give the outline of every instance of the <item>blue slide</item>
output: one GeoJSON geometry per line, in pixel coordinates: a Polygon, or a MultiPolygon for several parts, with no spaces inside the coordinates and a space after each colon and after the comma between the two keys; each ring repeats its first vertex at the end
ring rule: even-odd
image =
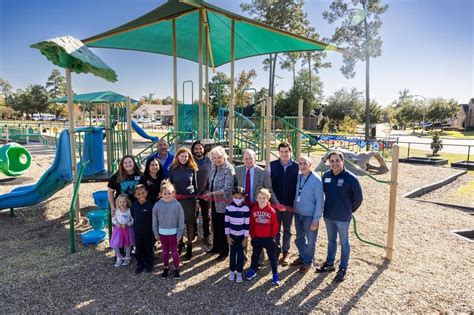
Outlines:
{"type": "Polygon", "coordinates": [[[153,142],[155,142],[159,141],[159,138],[155,136],[151,136],[146,133],[136,122],[132,120],[132,127],[135,131],[136,132],[143,138],[150,140],[153,142]]]}
{"type": "Polygon", "coordinates": [[[59,138],[54,161],[50,168],[47,170],[35,184],[19,187],[6,194],[0,196],[0,209],[16,208],[34,205],[46,200],[52,196],[57,192],[72,182],[72,178],[71,159],[69,137],[68,129],[61,132],[59,138]]]}

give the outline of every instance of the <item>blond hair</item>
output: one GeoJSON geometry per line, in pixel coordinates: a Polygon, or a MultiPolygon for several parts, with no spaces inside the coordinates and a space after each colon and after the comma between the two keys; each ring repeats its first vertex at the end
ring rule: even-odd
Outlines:
{"type": "Polygon", "coordinates": [[[124,193],[121,194],[116,198],[115,203],[115,207],[118,208],[119,208],[118,204],[119,200],[125,200],[127,202],[127,206],[130,207],[131,205],[131,201],[128,195],[124,193]]]}
{"type": "Polygon", "coordinates": [[[271,195],[270,190],[266,188],[262,188],[258,190],[257,195],[260,194],[264,195],[267,199],[270,199],[271,195]]]}
{"type": "Polygon", "coordinates": [[[163,180],[160,186],[160,193],[163,193],[165,191],[169,191],[173,193],[176,191],[174,186],[169,179],[165,179],[167,180],[163,180]]]}

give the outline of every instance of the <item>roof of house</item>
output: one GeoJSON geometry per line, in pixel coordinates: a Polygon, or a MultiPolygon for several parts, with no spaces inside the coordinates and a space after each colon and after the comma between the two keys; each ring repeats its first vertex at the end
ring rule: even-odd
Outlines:
{"type": "Polygon", "coordinates": [[[167,105],[147,104],[143,104],[132,113],[136,115],[140,115],[145,112],[149,114],[151,114],[155,112],[159,112],[162,116],[173,115],[174,109],[173,110],[173,105],[167,105]]]}

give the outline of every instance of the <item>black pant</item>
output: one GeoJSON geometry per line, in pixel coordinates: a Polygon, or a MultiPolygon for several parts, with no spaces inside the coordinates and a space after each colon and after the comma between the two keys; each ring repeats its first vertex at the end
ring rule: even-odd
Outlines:
{"type": "Polygon", "coordinates": [[[244,235],[240,236],[230,235],[233,241],[233,245],[230,245],[230,271],[234,272],[236,271],[240,273],[242,273],[243,269],[243,249],[242,242],[244,239],[244,235]]]}
{"type": "Polygon", "coordinates": [[[138,234],[140,235],[135,235],[136,250],[137,268],[151,268],[153,265],[153,251],[154,239],[152,234],[146,235],[142,235],[138,234]]]}
{"type": "Polygon", "coordinates": [[[257,270],[260,255],[263,249],[265,249],[269,258],[271,266],[272,271],[273,275],[277,273],[277,260],[275,254],[276,249],[276,245],[273,238],[269,237],[263,238],[257,237],[252,239],[251,243],[253,248],[253,251],[251,261],[251,269],[255,271],[257,270]]]}
{"type": "Polygon", "coordinates": [[[213,239],[213,248],[219,251],[220,255],[228,255],[229,250],[225,234],[225,213],[217,213],[214,206],[212,206],[212,220],[213,234],[214,232],[213,239]]]}
{"type": "MultiPolygon", "coordinates": [[[[203,236],[205,237],[209,237],[210,235],[210,202],[202,199],[198,199],[201,211],[201,213],[203,221],[203,236]]],[[[196,213],[197,216],[199,216],[199,213],[196,213]]],[[[196,227],[196,231],[198,231],[196,227]]]]}

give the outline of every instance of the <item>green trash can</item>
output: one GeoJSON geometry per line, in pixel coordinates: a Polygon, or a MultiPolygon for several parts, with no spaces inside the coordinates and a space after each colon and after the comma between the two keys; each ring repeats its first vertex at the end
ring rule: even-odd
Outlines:
{"type": "Polygon", "coordinates": [[[30,167],[32,159],[31,155],[26,148],[17,143],[12,142],[0,147],[0,171],[9,176],[19,176],[25,173],[28,168],[30,167]]]}

